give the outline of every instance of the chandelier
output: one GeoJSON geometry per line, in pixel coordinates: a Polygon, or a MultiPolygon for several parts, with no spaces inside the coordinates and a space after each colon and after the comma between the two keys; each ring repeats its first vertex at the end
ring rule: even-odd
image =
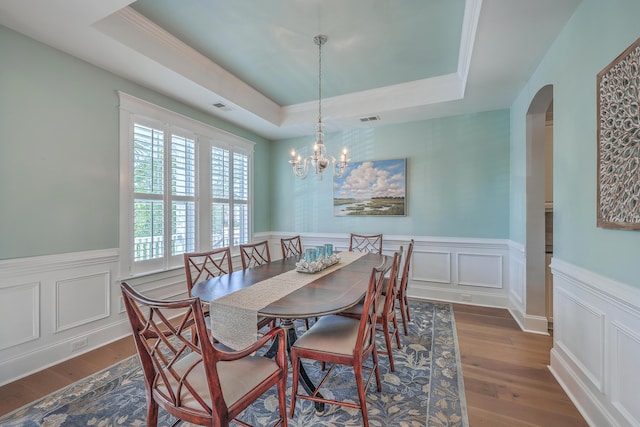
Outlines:
{"type": "Polygon", "coordinates": [[[348,166],[348,160],[346,147],[342,152],[339,160],[332,156],[326,154],[326,150],[323,138],[324,137],[322,119],[322,46],[327,42],[327,35],[318,35],[314,37],[314,43],[318,45],[319,53],[319,58],[318,111],[318,119],[316,131],[316,140],[313,146],[313,154],[303,158],[293,150],[291,152],[291,158],[289,162],[292,166],[294,174],[302,179],[306,178],[310,168],[314,170],[319,179],[322,180],[324,170],[331,164],[334,176],[339,177],[343,176],[348,166]]]}

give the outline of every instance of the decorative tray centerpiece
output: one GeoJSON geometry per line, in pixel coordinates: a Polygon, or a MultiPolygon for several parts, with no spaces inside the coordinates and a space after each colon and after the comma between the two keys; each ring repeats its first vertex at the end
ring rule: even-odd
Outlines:
{"type": "Polygon", "coordinates": [[[303,259],[296,263],[296,270],[297,272],[310,274],[317,273],[333,265],[337,264],[340,260],[338,254],[334,254],[324,257],[320,257],[313,261],[309,262],[303,259]]]}

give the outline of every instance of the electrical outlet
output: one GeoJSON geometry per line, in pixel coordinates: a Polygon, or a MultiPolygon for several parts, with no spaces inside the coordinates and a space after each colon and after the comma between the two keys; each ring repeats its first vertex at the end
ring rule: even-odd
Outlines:
{"type": "Polygon", "coordinates": [[[71,351],[77,351],[83,348],[88,346],[88,341],[87,337],[85,337],[72,342],[71,343],[71,351]]]}
{"type": "Polygon", "coordinates": [[[461,294],[461,300],[467,302],[471,302],[472,300],[472,296],[469,294],[461,294]]]}

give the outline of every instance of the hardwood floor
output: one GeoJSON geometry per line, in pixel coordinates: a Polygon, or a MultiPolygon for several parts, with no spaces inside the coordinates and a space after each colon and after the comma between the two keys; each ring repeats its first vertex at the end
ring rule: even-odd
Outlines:
{"type": "Polygon", "coordinates": [[[103,369],[134,354],[136,350],[132,337],[127,337],[59,364],[19,380],[0,387],[0,415],[4,415],[18,408],[103,369]]]}
{"type": "MultiPolygon", "coordinates": [[[[500,309],[453,304],[461,357],[470,427],[530,427],[535,426],[556,427],[588,426],[548,369],[549,353],[552,344],[552,337],[523,333],[506,310],[500,309]]],[[[132,339],[128,337],[0,388],[0,416],[102,369],[135,353],[132,339]]]]}
{"type": "Polygon", "coordinates": [[[526,426],[567,427],[588,425],[548,369],[552,337],[522,332],[507,310],[454,304],[454,309],[468,409],[469,423],[471,427],[522,427],[526,426]]]}

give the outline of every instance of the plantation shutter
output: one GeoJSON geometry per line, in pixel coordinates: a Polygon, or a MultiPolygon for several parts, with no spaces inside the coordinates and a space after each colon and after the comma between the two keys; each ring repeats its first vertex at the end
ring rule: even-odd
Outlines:
{"type": "Polygon", "coordinates": [[[196,234],[195,223],[196,180],[195,161],[195,140],[176,135],[172,135],[171,155],[171,255],[174,256],[195,251],[195,238],[196,234]]]}
{"type": "Polygon", "coordinates": [[[133,158],[134,204],[133,220],[134,238],[134,262],[164,258],[164,164],[165,160],[164,149],[164,131],[136,124],[134,125],[133,158]]]}
{"type": "Polygon", "coordinates": [[[211,182],[212,202],[211,213],[212,228],[211,242],[212,248],[218,248],[225,247],[230,245],[230,224],[229,220],[230,206],[230,185],[229,187],[230,173],[229,150],[217,147],[212,147],[211,152],[211,182]]]}
{"type": "Polygon", "coordinates": [[[249,211],[248,207],[249,199],[249,156],[238,153],[234,153],[233,172],[233,181],[234,185],[233,200],[233,205],[234,211],[233,215],[234,233],[234,245],[244,244],[249,242],[249,211]]]}

